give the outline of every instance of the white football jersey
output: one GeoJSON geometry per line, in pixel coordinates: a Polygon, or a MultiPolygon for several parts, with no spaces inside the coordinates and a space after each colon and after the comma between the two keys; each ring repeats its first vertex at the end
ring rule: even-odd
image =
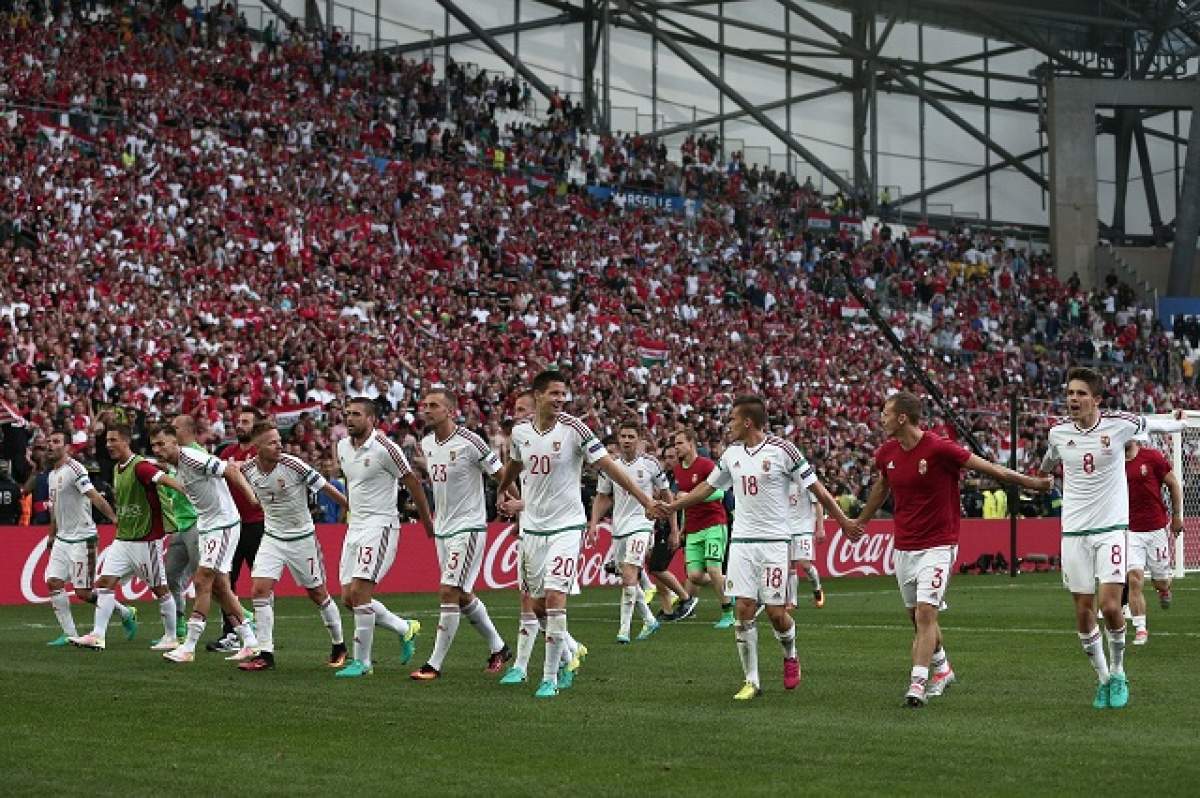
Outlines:
{"type": "Polygon", "coordinates": [[[595,463],[608,455],[606,449],[582,421],[568,414],[559,413],[550,429],[539,432],[532,419],[518,423],[513,429],[510,460],[522,463],[522,495],[525,505],[520,521],[523,533],[547,535],[558,532],[583,529],[588,525],[581,494],[581,475],[584,462],[595,463]]]}
{"type": "Polygon", "coordinates": [[[351,522],[372,520],[388,522],[398,522],[398,482],[412,472],[411,468],[400,446],[377,430],[373,430],[361,446],[355,447],[348,436],[338,441],[337,456],[340,467],[346,480],[351,522]]]}
{"type": "MultiPolygon", "coordinates": [[[[653,530],[654,523],[648,519],[643,507],[632,494],[614,483],[607,474],[601,473],[598,479],[597,492],[614,496],[612,534],[613,538],[622,538],[641,531],[653,530]]],[[[613,460],[645,494],[653,496],[657,490],[666,490],[669,486],[666,475],[658,461],[646,455],[638,455],[633,462],[627,462],[619,455],[613,460]]]]}
{"type": "Polygon", "coordinates": [[[205,451],[190,447],[181,447],[176,477],[184,486],[187,497],[197,512],[197,528],[200,532],[223,529],[239,523],[240,518],[229,487],[224,480],[227,463],[205,451]]]}
{"type": "Polygon", "coordinates": [[[49,476],[49,484],[51,508],[56,526],[55,539],[65,542],[78,542],[96,538],[97,530],[93,519],[91,502],[87,494],[94,489],[86,469],[74,459],[68,458],[62,466],[53,470],[49,476]]]}
{"type": "Polygon", "coordinates": [[[496,474],[501,468],[499,457],[478,435],[462,427],[457,427],[445,440],[438,440],[433,432],[422,439],[421,446],[426,459],[433,491],[434,505],[434,533],[436,537],[446,537],[469,531],[486,530],[487,519],[483,477],[496,474]]]}
{"type": "Polygon", "coordinates": [[[707,480],[714,489],[733,489],[735,505],[731,540],[751,542],[789,541],[794,533],[793,514],[788,492],[793,484],[805,489],[817,481],[815,471],[793,444],[781,438],[769,435],[756,447],[750,450],[742,443],[733,444],[726,450],[707,480]]]}
{"type": "Polygon", "coordinates": [[[789,488],[789,503],[792,513],[793,535],[813,535],[818,514],[816,497],[806,488],[794,482],[789,488]]]}
{"type": "Polygon", "coordinates": [[[315,527],[309,507],[309,495],[323,489],[327,483],[322,475],[302,460],[284,453],[277,464],[268,472],[262,472],[258,458],[253,458],[242,465],[241,470],[261,503],[264,516],[264,534],[282,540],[294,540],[314,534],[315,527]]]}
{"type": "Polygon", "coordinates": [[[1147,421],[1144,417],[1122,413],[1102,412],[1094,427],[1083,431],[1071,420],[1054,425],[1048,433],[1048,450],[1042,465],[1042,471],[1051,471],[1056,463],[1062,463],[1063,473],[1062,533],[1069,536],[1099,533],[1127,528],[1129,514],[1124,449],[1126,442],[1147,430],[1147,421]]]}

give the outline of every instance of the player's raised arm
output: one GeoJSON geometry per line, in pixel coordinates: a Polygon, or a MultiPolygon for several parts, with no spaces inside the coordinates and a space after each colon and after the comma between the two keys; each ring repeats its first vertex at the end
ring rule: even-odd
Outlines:
{"type": "Polygon", "coordinates": [[[963,466],[1000,482],[1018,485],[1037,492],[1047,492],[1053,487],[1053,478],[1048,476],[1039,476],[1025,475],[972,454],[963,466]]]}
{"type": "Polygon", "coordinates": [[[1148,417],[1144,417],[1145,429],[1148,432],[1170,433],[1183,431],[1187,426],[1182,420],[1184,417],[1184,410],[1178,408],[1172,413],[1172,419],[1157,419],[1148,417]]]}

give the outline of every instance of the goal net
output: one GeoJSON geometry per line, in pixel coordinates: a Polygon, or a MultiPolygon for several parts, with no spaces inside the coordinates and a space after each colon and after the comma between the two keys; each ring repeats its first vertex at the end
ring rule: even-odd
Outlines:
{"type": "MultiPolygon", "coordinates": [[[[1181,577],[1188,572],[1200,572],[1200,413],[1193,414],[1189,413],[1184,422],[1188,426],[1180,433],[1151,433],[1151,444],[1167,456],[1181,485],[1183,494],[1184,532],[1175,540],[1174,559],[1174,572],[1176,577],[1181,577]]],[[[1170,498],[1164,487],[1164,499],[1170,508],[1170,498]]],[[[1158,415],[1152,417],[1166,420],[1172,417],[1168,415],[1158,415]]]]}

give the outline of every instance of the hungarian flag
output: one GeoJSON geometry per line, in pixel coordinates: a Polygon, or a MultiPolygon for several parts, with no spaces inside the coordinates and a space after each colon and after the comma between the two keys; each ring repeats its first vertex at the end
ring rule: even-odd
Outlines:
{"type": "Polygon", "coordinates": [[[81,134],[69,127],[39,124],[39,138],[48,143],[54,142],[58,148],[76,144],[83,153],[94,153],[95,141],[91,137],[81,134]]]}
{"type": "Polygon", "coordinates": [[[536,192],[541,192],[545,191],[553,185],[553,179],[548,175],[532,175],[529,180],[529,187],[536,192]]]}
{"type": "Polygon", "coordinates": [[[807,225],[809,229],[827,230],[831,228],[832,222],[831,217],[823,211],[819,210],[811,210],[807,216],[807,225]]]}
{"type": "Polygon", "coordinates": [[[856,297],[849,296],[841,306],[841,317],[845,319],[854,318],[866,317],[868,314],[866,310],[856,297]]]}
{"type": "Polygon", "coordinates": [[[926,224],[918,224],[910,235],[910,241],[914,244],[933,244],[936,240],[936,231],[931,230],[926,224]]]}
{"type": "Polygon", "coordinates": [[[309,402],[309,403],[273,406],[269,412],[277,428],[283,431],[289,430],[297,424],[303,414],[308,414],[314,418],[323,418],[323,406],[318,402],[309,402]]]}
{"type": "Polygon", "coordinates": [[[523,176],[506,176],[500,180],[507,188],[510,193],[514,196],[521,193],[528,193],[529,189],[529,185],[523,176]]]}
{"type": "Polygon", "coordinates": [[[668,348],[665,342],[649,340],[644,340],[638,347],[638,352],[642,366],[647,367],[654,365],[665,363],[668,357],[668,348]]]}

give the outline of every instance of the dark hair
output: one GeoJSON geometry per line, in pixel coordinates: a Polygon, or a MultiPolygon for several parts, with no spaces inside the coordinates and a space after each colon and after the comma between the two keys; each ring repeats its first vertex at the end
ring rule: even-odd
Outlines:
{"type": "Polygon", "coordinates": [[[751,421],[760,430],[765,429],[767,425],[767,418],[766,405],[760,397],[752,395],[744,395],[736,398],[733,404],[733,410],[740,410],[743,417],[751,421]]]}
{"type": "Polygon", "coordinates": [[[128,424],[122,423],[116,423],[107,426],[106,433],[114,433],[127,442],[132,442],[132,433],[131,428],[128,424]]]}
{"type": "Polygon", "coordinates": [[[370,398],[363,396],[357,396],[352,398],[347,402],[347,406],[356,404],[362,406],[370,417],[377,418],[377,409],[374,403],[370,398]]]}
{"type": "Polygon", "coordinates": [[[634,420],[631,419],[620,422],[617,428],[618,433],[627,429],[632,429],[640,438],[642,435],[642,429],[640,424],[634,420]]]}
{"type": "Polygon", "coordinates": [[[448,388],[432,388],[424,395],[428,397],[432,395],[439,394],[443,396],[451,411],[456,411],[458,407],[458,398],[456,394],[448,388]]]}
{"type": "Polygon", "coordinates": [[[268,432],[276,429],[276,426],[274,422],[270,420],[259,420],[253,426],[251,432],[251,439],[256,438],[268,432]]]}
{"type": "Polygon", "coordinates": [[[919,396],[907,391],[900,391],[887,399],[884,405],[891,404],[895,413],[905,415],[908,419],[909,423],[918,424],[923,414],[923,403],[919,396]]]}
{"type": "Polygon", "coordinates": [[[531,387],[520,391],[513,397],[514,404],[515,401],[524,397],[533,397],[534,391],[531,387]]]}
{"type": "Polygon", "coordinates": [[[1100,398],[1103,393],[1104,381],[1100,373],[1091,368],[1075,366],[1068,370],[1067,377],[1067,383],[1078,380],[1087,384],[1089,390],[1094,398],[1100,398]]]}
{"type": "Polygon", "coordinates": [[[238,415],[245,413],[249,413],[254,417],[256,421],[261,421],[265,419],[265,415],[261,409],[250,405],[246,405],[238,409],[237,414],[238,415]]]}
{"type": "Polygon", "coordinates": [[[165,435],[169,437],[177,439],[178,435],[174,427],[168,423],[163,423],[159,424],[156,424],[149,429],[149,437],[153,438],[159,435],[165,435]]]}
{"type": "Polygon", "coordinates": [[[566,377],[561,371],[551,369],[543,371],[535,377],[531,385],[533,391],[539,393],[546,392],[552,383],[560,382],[566,385],[568,381],[566,377]]]}

